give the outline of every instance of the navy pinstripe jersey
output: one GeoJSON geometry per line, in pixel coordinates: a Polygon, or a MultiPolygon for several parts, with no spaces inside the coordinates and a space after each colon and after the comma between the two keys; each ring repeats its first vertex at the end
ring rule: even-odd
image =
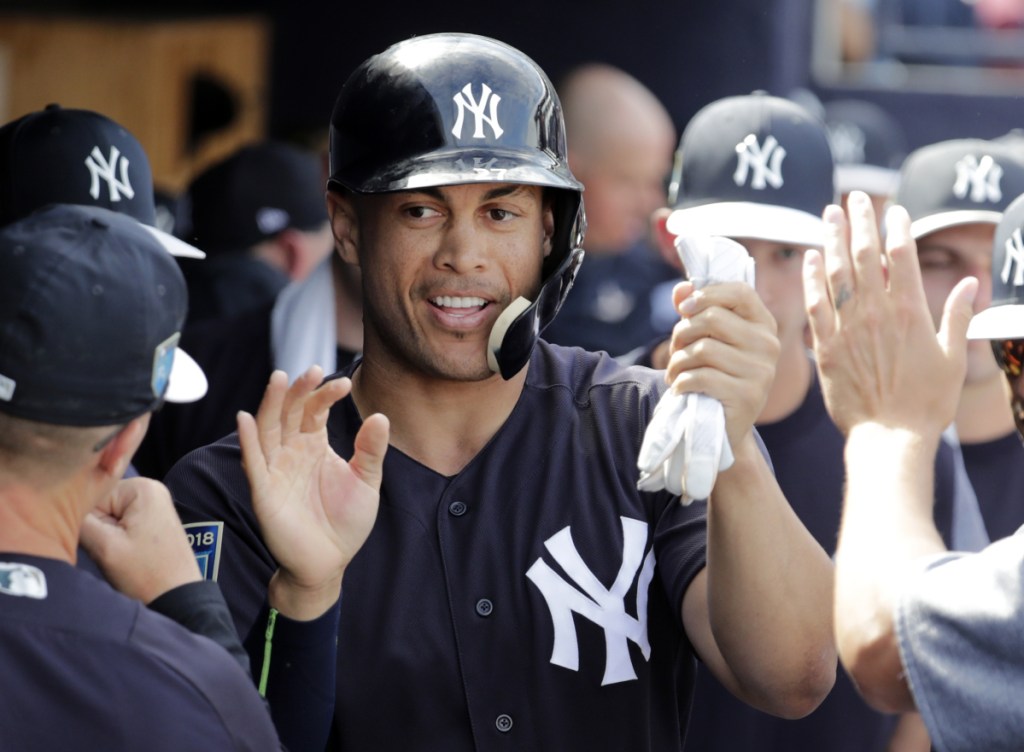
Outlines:
{"type": "MultiPolygon", "coordinates": [[[[693,682],[693,652],[680,624],[682,594],[705,563],[706,507],[701,501],[684,508],[670,495],[637,492],[636,457],[649,416],[664,387],[662,373],[640,368],[623,368],[608,356],[540,343],[535,350],[522,396],[500,431],[458,475],[445,478],[391,447],[386,457],[379,515],[369,539],[345,572],[338,652],[338,689],[332,750],[551,750],[590,749],[675,750],[680,747],[693,682]]],[[[209,522],[210,539],[203,548],[208,572],[215,571],[242,635],[263,625],[254,622],[275,564],[259,537],[234,435],[183,458],[166,478],[185,522],[209,522]]],[[[331,445],[343,457],[349,457],[360,419],[350,398],[335,405],[328,423],[331,445]]]]}
{"type": "Polygon", "coordinates": [[[112,590],[107,584],[65,562],[20,554],[0,553],[0,663],[3,667],[0,685],[0,750],[145,750],[149,752],[179,752],[183,750],[280,750],[280,744],[266,707],[246,673],[223,648],[112,590]]]}

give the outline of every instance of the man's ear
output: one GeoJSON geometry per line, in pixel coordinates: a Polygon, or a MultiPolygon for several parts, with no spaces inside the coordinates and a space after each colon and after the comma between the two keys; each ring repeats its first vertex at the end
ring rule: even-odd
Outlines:
{"type": "Polygon", "coordinates": [[[98,465],[104,472],[118,479],[122,477],[144,437],[149,425],[151,413],[146,413],[131,421],[119,430],[100,450],[98,465]]]}
{"type": "Polygon", "coordinates": [[[663,207],[655,210],[652,214],[650,219],[651,229],[651,235],[655,241],[659,252],[664,261],[671,266],[682,271],[681,261],[675,247],[675,236],[667,228],[667,221],[672,210],[663,207]]]}
{"type": "Polygon", "coordinates": [[[330,189],[326,194],[327,208],[336,250],[341,258],[346,262],[355,266],[359,266],[358,250],[358,222],[354,203],[351,196],[330,189]]]}
{"type": "Polygon", "coordinates": [[[545,201],[543,209],[542,220],[543,240],[542,244],[544,258],[548,257],[552,251],[553,247],[553,237],[555,229],[555,224],[553,208],[551,201],[545,201]]]}

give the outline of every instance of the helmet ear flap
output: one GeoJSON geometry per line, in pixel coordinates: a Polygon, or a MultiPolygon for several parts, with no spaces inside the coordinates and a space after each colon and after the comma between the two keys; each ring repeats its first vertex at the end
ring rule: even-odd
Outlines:
{"type": "Polygon", "coordinates": [[[491,330],[488,347],[488,364],[492,371],[499,373],[505,379],[510,379],[526,365],[542,330],[554,318],[568,294],[584,256],[583,248],[576,248],[566,257],[555,273],[545,279],[535,301],[531,302],[522,297],[517,298],[500,315],[491,330]]]}

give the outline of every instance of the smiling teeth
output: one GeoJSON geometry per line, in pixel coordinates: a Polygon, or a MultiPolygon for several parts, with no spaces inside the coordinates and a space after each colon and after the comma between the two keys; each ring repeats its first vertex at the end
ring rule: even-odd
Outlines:
{"type": "Polygon", "coordinates": [[[449,308],[464,308],[481,307],[487,303],[484,299],[477,297],[461,297],[442,296],[433,298],[431,302],[440,307],[449,308]]]}

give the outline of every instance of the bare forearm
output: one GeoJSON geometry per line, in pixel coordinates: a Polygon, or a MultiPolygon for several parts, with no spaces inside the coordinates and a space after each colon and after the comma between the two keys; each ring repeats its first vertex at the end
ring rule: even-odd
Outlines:
{"type": "Polygon", "coordinates": [[[779,489],[752,436],[736,451],[736,463],[730,470],[720,475],[709,506],[708,533],[708,603],[710,624],[720,650],[744,698],[767,711],[786,716],[801,716],[815,708],[833,684],[836,661],[831,622],[833,573],[829,558],[800,522],[779,489]]]}
{"type": "Polygon", "coordinates": [[[836,560],[835,629],[840,658],[868,702],[881,710],[892,712],[910,710],[915,706],[903,676],[895,630],[895,604],[904,580],[922,557],[946,550],[933,521],[933,467],[939,438],[874,424],[863,424],[852,428],[846,444],[847,492],[836,560]]]}

